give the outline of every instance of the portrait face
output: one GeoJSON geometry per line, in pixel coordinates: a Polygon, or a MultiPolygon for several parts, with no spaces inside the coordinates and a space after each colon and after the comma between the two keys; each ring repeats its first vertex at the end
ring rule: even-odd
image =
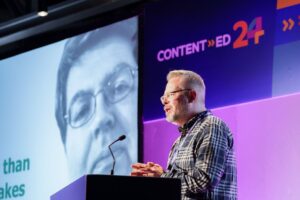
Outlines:
{"type": "Polygon", "coordinates": [[[164,96],[164,100],[162,100],[166,117],[166,120],[177,125],[182,125],[186,122],[188,115],[188,100],[187,96],[188,88],[185,88],[185,85],[183,81],[180,77],[175,77],[171,79],[170,79],[167,84],[165,89],[164,96]]]}
{"type": "Polygon", "coordinates": [[[65,145],[68,165],[71,177],[76,178],[84,174],[109,174],[112,167],[113,160],[110,154],[108,146],[121,135],[126,135],[126,139],[118,142],[112,145],[112,150],[116,159],[115,174],[130,174],[130,167],[133,162],[136,162],[137,154],[137,70],[138,67],[136,59],[133,53],[133,47],[131,43],[125,39],[115,36],[105,40],[105,42],[82,54],[72,67],[69,73],[66,90],[66,105],[68,125],[67,128],[65,145]]]}

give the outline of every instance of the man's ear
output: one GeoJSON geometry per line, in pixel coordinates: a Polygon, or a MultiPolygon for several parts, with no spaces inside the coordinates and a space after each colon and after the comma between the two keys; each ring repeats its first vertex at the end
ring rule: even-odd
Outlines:
{"type": "Polygon", "coordinates": [[[189,99],[189,103],[190,103],[196,100],[197,94],[194,90],[190,90],[189,93],[189,97],[188,95],[189,99]]]}

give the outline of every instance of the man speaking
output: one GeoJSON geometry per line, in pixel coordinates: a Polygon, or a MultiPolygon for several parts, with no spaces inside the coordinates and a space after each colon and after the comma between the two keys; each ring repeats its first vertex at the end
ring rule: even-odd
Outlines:
{"type": "Polygon", "coordinates": [[[182,200],[192,200],[196,199],[215,200],[233,200],[237,199],[237,187],[236,164],[233,145],[233,137],[229,129],[222,120],[212,115],[212,113],[205,108],[205,85],[203,80],[199,75],[194,72],[185,70],[175,70],[168,73],[167,78],[167,83],[164,94],[161,98],[167,121],[178,126],[181,134],[174,143],[169,154],[167,169],[164,171],[161,166],[152,162],[144,163],[137,163],[132,165],[131,176],[153,176],[175,178],[181,179],[181,188],[182,200]]]}

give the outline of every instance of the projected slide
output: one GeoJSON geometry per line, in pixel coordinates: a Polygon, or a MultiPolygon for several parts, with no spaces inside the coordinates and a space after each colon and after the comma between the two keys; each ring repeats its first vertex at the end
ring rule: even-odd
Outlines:
{"type": "Polygon", "coordinates": [[[133,17],[62,41],[9,58],[0,61],[0,88],[2,95],[0,103],[1,132],[0,149],[0,199],[21,199],[36,200],[49,199],[51,195],[77,178],[85,174],[110,174],[113,161],[107,146],[121,135],[127,135],[125,140],[112,145],[112,149],[116,158],[115,174],[127,176],[130,172],[130,165],[137,161],[137,127],[138,75],[137,54],[138,50],[137,17],[133,17]]]}

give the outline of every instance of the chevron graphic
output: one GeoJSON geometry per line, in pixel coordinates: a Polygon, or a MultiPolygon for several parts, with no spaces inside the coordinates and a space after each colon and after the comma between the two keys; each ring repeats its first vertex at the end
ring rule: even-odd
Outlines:
{"type": "Polygon", "coordinates": [[[208,40],[208,47],[213,47],[215,45],[215,41],[212,39],[213,40],[208,40]]]}
{"type": "Polygon", "coordinates": [[[292,30],[292,28],[293,28],[295,23],[293,19],[291,18],[290,18],[287,20],[284,19],[282,22],[283,24],[283,29],[282,29],[284,32],[288,30],[292,30]]]}

